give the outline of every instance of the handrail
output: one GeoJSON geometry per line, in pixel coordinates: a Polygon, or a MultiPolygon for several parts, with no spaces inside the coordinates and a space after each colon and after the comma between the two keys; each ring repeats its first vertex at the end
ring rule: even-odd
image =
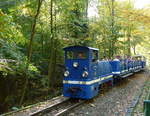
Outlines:
{"type": "Polygon", "coordinates": [[[150,91],[149,89],[149,93],[146,99],[145,101],[144,99],[144,116],[150,116],[150,91]]]}

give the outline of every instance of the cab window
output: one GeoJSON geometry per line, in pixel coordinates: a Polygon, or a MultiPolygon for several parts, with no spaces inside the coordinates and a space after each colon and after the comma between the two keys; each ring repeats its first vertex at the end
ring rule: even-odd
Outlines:
{"type": "Polygon", "coordinates": [[[94,50],[92,53],[92,62],[96,62],[98,59],[98,51],[94,50]]]}
{"type": "Polygon", "coordinates": [[[67,59],[86,59],[87,57],[87,53],[84,51],[67,51],[67,59]]]}
{"type": "Polygon", "coordinates": [[[73,59],[73,52],[72,51],[68,51],[67,54],[67,59],[73,59]]]}

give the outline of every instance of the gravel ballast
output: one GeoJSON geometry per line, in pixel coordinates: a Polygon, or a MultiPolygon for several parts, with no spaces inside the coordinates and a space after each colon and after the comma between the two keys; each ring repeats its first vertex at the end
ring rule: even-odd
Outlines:
{"type": "Polygon", "coordinates": [[[130,107],[133,102],[134,99],[141,90],[145,82],[149,76],[147,72],[141,72],[139,73],[138,73],[125,79],[108,91],[103,95],[100,95],[89,102],[78,107],[71,111],[68,115],[71,116],[126,116],[127,112],[128,112],[130,107]]]}

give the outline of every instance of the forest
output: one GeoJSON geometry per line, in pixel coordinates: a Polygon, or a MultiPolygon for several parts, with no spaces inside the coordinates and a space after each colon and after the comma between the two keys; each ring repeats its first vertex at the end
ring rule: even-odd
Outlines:
{"type": "Polygon", "coordinates": [[[99,49],[99,58],[101,59],[105,58],[112,59],[117,55],[130,56],[138,54],[142,54],[146,56],[148,62],[150,53],[150,16],[150,5],[140,9],[135,7],[133,0],[0,0],[0,113],[11,111],[29,105],[52,98],[61,94],[63,73],[64,71],[64,53],[63,48],[67,46],[77,45],[94,47],[99,49]],[[89,16],[90,9],[94,4],[97,9],[97,14],[94,16],[89,16]]]}

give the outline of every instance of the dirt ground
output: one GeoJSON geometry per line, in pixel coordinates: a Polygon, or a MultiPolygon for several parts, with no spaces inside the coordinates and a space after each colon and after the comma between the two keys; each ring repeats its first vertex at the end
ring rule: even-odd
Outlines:
{"type": "MultiPolygon", "coordinates": [[[[126,116],[126,115],[128,111],[131,106],[131,102],[132,103],[134,99],[138,94],[141,90],[141,89],[144,85],[149,76],[150,75],[146,72],[141,72],[139,73],[138,73],[125,79],[122,81],[117,85],[116,85],[111,89],[108,90],[110,91],[105,92],[104,95],[100,95],[89,102],[76,108],[71,112],[67,115],[72,116],[126,116]]],[[[136,109],[135,113],[137,111],[136,109]]],[[[141,114],[141,112],[138,113],[141,114]]],[[[136,114],[135,116],[137,116],[136,114]]]]}

